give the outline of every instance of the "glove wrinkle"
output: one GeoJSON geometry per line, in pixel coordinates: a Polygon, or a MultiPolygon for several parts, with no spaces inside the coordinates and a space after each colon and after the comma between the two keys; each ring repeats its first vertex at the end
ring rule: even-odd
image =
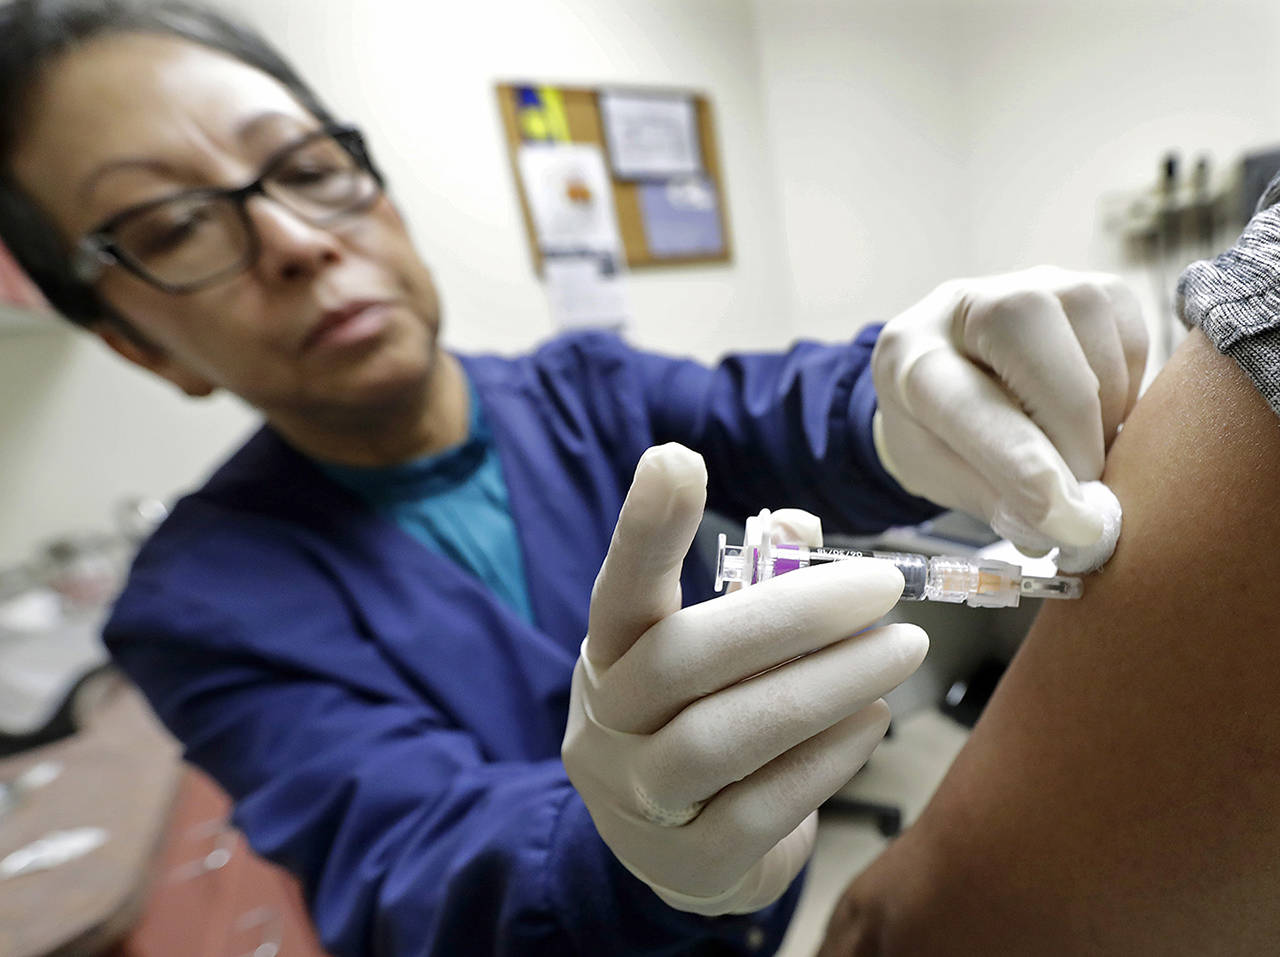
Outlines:
{"type": "MultiPolygon", "coordinates": [[[[645,820],[663,827],[679,827],[696,819],[706,802],[696,801],[683,807],[676,808],[668,807],[652,799],[640,781],[632,780],[632,792],[637,804],[634,808],[620,808],[629,813],[636,813],[645,820]]],[[[591,694],[585,694],[582,699],[582,712],[588,722],[604,735],[614,740],[619,748],[625,748],[635,753],[644,748],[651,739],[651,735],[635,734],[616,730],[605,725],[598,720],[591,705],[591,694]]],[[[586,654],[587,639],[583,640],[578,667],[586,684],[593,690],[597,687],[595,670],[586,654]]],[[[639,761],[631,761],[631,765],[637,765],[639,761]]]]}

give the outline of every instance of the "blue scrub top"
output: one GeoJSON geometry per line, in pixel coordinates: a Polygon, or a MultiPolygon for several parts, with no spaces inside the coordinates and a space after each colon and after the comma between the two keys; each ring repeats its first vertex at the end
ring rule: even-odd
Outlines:
{"type": "MultiPolygon", "coordinates": [[[[820,514],[829,531],[863,532],[921,520],[937,510],[899,489],[875,458],[870,426],[876,403],[868,366],[875,331],[842,345],[798,344],[786,353],[731,356],[713,367],[636,351],[611,334],[562,336],[526,357],[461,357],[484,409],[505,478],[527,583],[532,622],[514,610],[470,571],[430,549],[264,428],[195,493],[183,499],[139,554],[104,634],[117,662],[137,682],[192,761],[214,777],[235,800],[234,821],[257,851],[299,875],[321,941],[335,955],[593,955],[756,954],[778,947],[800,884],[757,914],[707,918],[672,910],[620,865],[601,840],[559,760],[571,674],[586,627],[590,592],[637,461],[649,445],[675,440],[701,452],[708,463],[710,507],[732,516],[790,504],[820,514]]],[[[711,597],[710,571],[690,559],[681,578],[686,603],[711,597]]]]}

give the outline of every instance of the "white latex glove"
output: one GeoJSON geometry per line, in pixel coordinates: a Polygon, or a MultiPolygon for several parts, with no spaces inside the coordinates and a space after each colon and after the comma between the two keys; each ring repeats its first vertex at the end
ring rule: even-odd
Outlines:
{"type": "Polygon", "coordinates": [[[884,468],[909,492],[986,519],[999,534],[1034,553],[1056,545],[1092,545],[1103,532],[1102,517],[1080,493],[1079,483],[1100,478],[1106,449],[1136,400],[1146,359],[1147,336],[1138,301],[1115,276],[1042,267],[1005,275],[947,282],[884,327],[871,360],[879,407],[873,422],[875,446],[884,468]]]}
{"type": "Polygon", "coordinates": [[[564,764],[603,839],[622,863],[674,908],[708,915],[751,912],[772,903],[784,892],[811,853],[814,835],[813,811],[855,773],[882,738],[890,716],[881,696],[905,679],[924,658],[928,640],[919,628],[898,623],[857,634],[895,605],[903,586],[901,573],[885,561],[853,560],[797,571],[720,598],[681,609],[679,571],[703,513],[706,473],[700,455],[674,444],[651,449],[642,457],[592,594],[589,627],[573,677],[570,713],[562,750],[564,764]]]}

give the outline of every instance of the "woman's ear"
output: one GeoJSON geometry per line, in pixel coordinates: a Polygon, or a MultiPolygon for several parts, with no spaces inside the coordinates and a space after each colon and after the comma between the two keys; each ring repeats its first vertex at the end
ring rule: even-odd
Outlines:
{"type": "Polygon", "coordinates": [[[217,388],[214,384],[173,358],[160,347],[152,343],[131,328],[118,321],[102,320],[92,326],[91,331],[111,349],[129,362],[170,382],[186,394],[193,397],[204,397],[209,395],[217,388]]]}

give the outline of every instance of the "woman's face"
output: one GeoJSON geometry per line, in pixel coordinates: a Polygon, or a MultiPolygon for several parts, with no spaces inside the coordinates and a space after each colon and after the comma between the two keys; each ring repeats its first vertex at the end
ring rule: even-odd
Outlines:
{"type": "MultiPolygon", "coordinates": [[[[319,228],[272,200],[258,196],[247,201],[248,216],[261,241],[261,254],[248,269],[199,292],[167,293],[117,266],[107,268],[96,285],[101,296],[156,348],[136,350],[104,330],[132,358],[195,395],[223,386],[273,416],[342,421],[421,392],[434,363],[440,309],[430,273],[414,251],[402,219],[384,195],[372,207],[319,228]]],[[[281,84],[266,74],[200,45],[157,35],[135,34],[101,38],[55,61],[37,86],[12,162],[17,180],[49,214],[71,244],[118,212],[140,203],[192,189],[240,186],[256,178],[269,157],[320,125],[281,84]]]]}

